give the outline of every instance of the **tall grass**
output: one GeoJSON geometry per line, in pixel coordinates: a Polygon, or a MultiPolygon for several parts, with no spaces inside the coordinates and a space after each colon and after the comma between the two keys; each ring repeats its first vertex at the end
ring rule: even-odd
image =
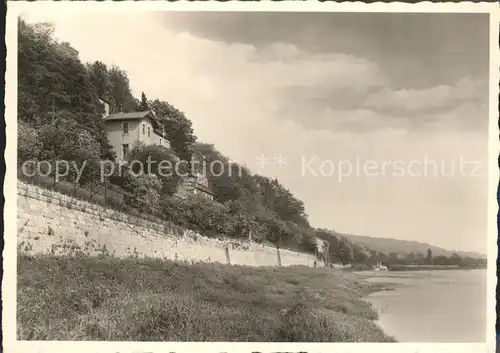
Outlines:
{"type": "Polygon", "coordinates": [[[394,341],[378,328],[373,321],[377,317],[371,306],[359,298],[372,290],[365,284],[358,282],[355,275],[329,269],[299,267],[281,268],[255,268],[214,264],[184,264],[154,259],[119,259],[111,257],[92,258],[86,257],[59,257],[44,255],[29,256],[20,254],[18,258],[18,301],[17,305],[18,339],[27,340],[211,341],[333,342],[394,341]]]}

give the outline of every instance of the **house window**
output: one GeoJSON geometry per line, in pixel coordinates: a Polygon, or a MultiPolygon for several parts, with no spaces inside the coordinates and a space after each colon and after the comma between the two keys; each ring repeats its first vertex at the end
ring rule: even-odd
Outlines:
{"type": "Polygon", "coordinates": [[[129,151],[129,145],[127,144],[123,144],[123,159],[126,159],[128,157],[129,151]]]}
{"type": "Polygon", "coordinates": [[[160,137],[160,147],[162,144],[162,139],[160,137]]]}
{"type": "Polygon", "coordinates": [[[150,137],[150,128],[148,125],[148,137],[150,137]]]}
{"type": "Polygon", "coordinates": [[[123,133],[126,134],[129,132],[129,128],[128,123],[124,122],[126,123],[123,123],[123,133]]]}
{"type": "Polygon", "coordinates": [[[144,136],[145,134],[145,125],[143,122],[142,126],[142,130],[144,136]]]}

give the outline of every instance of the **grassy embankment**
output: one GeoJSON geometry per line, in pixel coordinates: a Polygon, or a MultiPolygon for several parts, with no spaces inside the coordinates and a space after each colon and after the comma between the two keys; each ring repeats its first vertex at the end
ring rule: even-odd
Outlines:
{"type": "Polygon", "coordinates": [[[329,269],[299,267],[281,268],[257,268],[211,264],[186,264],[149,259],[101,257],[59,257],[44,255],[18,255],[18,339],[25,340],[211,341],[331,342],[394,341],[380,330],[373,321],[378,316],[369,304],[359,299],[371,291],[385,289],[361,282],[355,274],[329,269]]]}

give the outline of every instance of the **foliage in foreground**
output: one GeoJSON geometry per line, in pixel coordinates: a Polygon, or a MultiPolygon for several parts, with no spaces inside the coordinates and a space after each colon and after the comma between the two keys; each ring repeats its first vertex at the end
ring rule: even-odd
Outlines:
{"type": "Polygon", "coordinates": [[[18,339],[29,340],[202,341],[344,342],[393,341],[372,322],[377,316],[368,303],[359,299],[371,290],[367,285],[357,281],[355,275],[334,270],[302,267],[278,268],[257,268],[211,264],[183,264],[150,259],[84,258],[57,257],[42,255],[34,256],[18,255],[18,339]]]}

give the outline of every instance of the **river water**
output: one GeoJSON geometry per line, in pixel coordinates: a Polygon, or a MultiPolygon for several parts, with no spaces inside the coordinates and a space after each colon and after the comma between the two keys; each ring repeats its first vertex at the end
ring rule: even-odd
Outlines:
{"type": "Polygon", "coordinates": [[[393,283],[396,287],[394,291],[375,292],[366,298],[375,308],[379,313],[379,325],[387,334],[392,336],[400,342],[486,342],[486,304],[487,292],[486,283],[487,275],[486,270],[440,270],[433,271],[383,272],[363,273],[369,276],[367,280],[371,282],[393,283]]]}

